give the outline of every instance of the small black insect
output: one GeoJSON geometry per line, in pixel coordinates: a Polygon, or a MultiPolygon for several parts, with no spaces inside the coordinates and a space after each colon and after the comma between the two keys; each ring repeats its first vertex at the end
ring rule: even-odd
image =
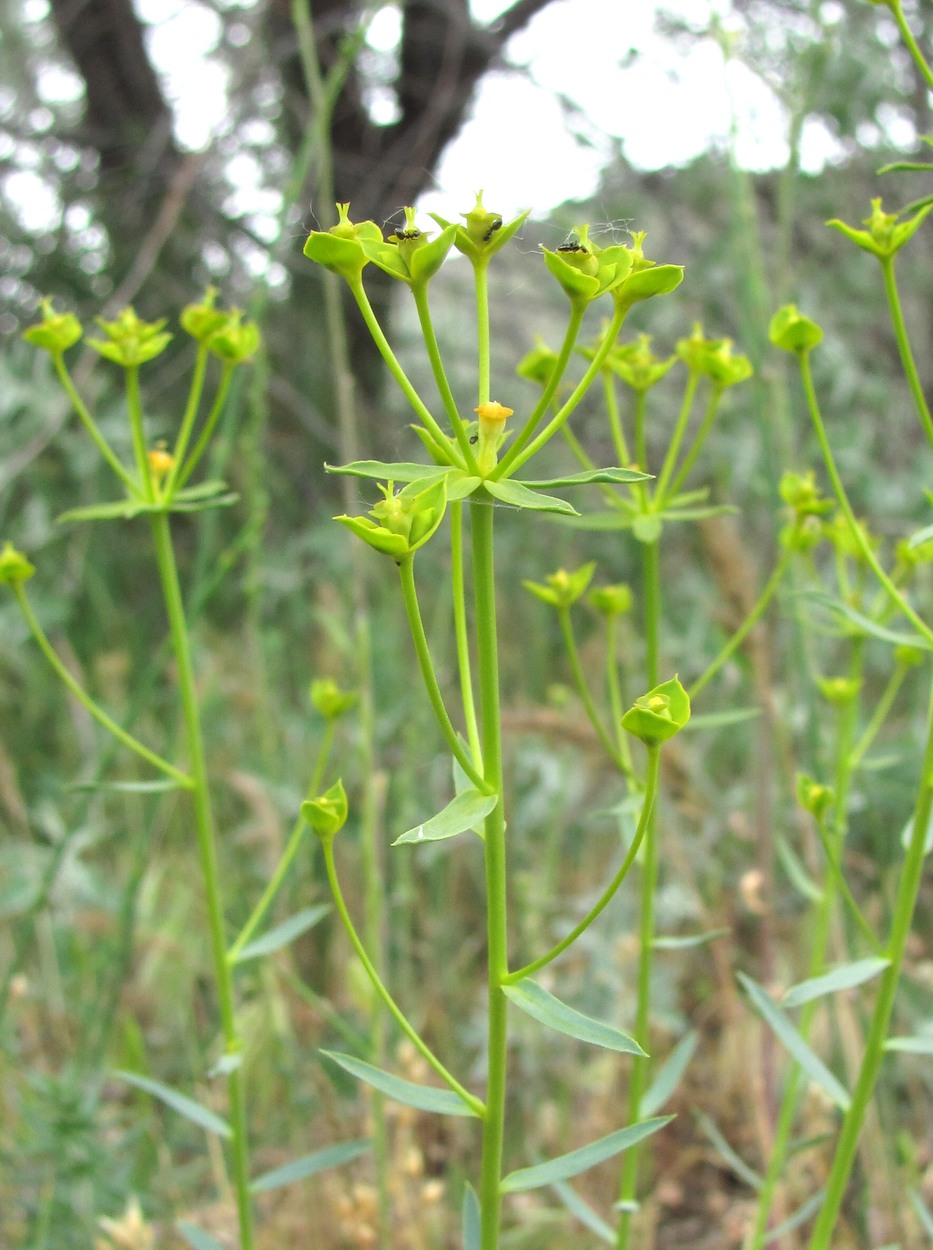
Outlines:
{"type": "Polygon", "coordinates": [[[501,218],[496,218],[490,225],[483,238],[484,242],[489,242],[495,232],[496,232],[502,227],[503,223],[501,218]]]}
{"type": "Polygon", "coordinates": [[[478,434],[473,434],[469,439],[470,445],[474,445],[478,443],[478,434]]]}
{"type": "Polygon", "coordinates": [[[394,236],[398,242],[415,240],[421,237],[422,231],[416,228],[397,230],[394,236]]]}
{"type": "Polygon", "coordinates": [[[556,252],[566,253],[589,254],[588,249],[580,243],[576,241],[572,241],[559,245],[556,252]]]}

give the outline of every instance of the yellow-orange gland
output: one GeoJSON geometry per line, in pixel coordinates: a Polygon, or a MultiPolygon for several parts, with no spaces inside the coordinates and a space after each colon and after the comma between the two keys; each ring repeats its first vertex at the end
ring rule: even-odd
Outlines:
{"type": "Polygon", "coordinates": [[[502,423],[513,414],[514,410],[504,406],[495,401],[487,401],[474,409],[481,422],[502,423]]]}
{"type": "Polygon", "coordinates": [[[156,476],[161,477],[167,474],[174,466],[174,457],[169,453],[163,449],[158,448],[148,451],[148,459],[151,470],[156,476]]]}

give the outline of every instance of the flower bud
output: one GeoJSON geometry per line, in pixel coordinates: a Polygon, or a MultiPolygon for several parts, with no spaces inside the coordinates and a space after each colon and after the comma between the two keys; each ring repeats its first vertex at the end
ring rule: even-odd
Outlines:
{"type": "Polygon", "coordinates": [[[623,615],[631,610],[633,602],[633,596],[631,588],[625,583],[596,587],[589,591],[587,601],[594,610],[607,617],[613,617],[623,615]]]}
{"type": "Polygon", "coordinates": [[[168,452],[164,446],[158,446],[148,451],[147,456],[151,472],[156,480],[161,481],[174,467],[176,459],[168,452]]]}
{"type": "Polygon", "coordinates": [[[516,368],[516,372],[519,376],[535,383],[544,389],[548,384],[558,360],[558,355],[546,345],[540,335],[535,335],[535,347],[521,360],[516,368]]]}
{"type": "Polygon", "coordinates": [[[326,720],[334,720],[356,705],[358,698],[357,694],[353,692],[343,691],[334,679],[326,678],[312,680],[310,687],[309,694],[312,705],[326,720]]]}
{"type": "Polygon", "coordinates": [[[821,693],[826,700],[835,706],[843,706],[855,700],[861,688],[861,679],[846,677],[819,678],[817,684],[821,693]]]}
{"type": "Polygon", "coordinates": [[[242,323],[243,312],[238,309],[233,309],[225,315],[221,324],[206,340],[209,351],[230,366],[242,364],[256,354],[260,344],[260,331],[254,322],[242,323]]]}
{"type": "Polygon", "coordinates": [[[899,213],[884,213],[881,197],[872,199],[872,214],[862,222],[868,228],[862,231],[849,226],[838,219],[831,219],[826,224],[831,227],[837,229],[858,246],[883,260],[890,259],[907,243],[933,208],[933,200],[922,204],[909,220],[897,224],[899,213]]]}
{"type": "Polygon", "coordinates": [[[167,346],[173,336],[162,332],[166,322],[165,317],[151,323],[141,320],[130,305],[121,311],[112,322],[96,317],[95,322],[105,334],[105,339],[89,339],[88,344],[104,357],[125,368],[136,367],[158,356],[167,346]]]}
{"type": "MultiPolygon", "coordinates": [[[[620,344],[612,349],[606,359],[606,364],[627,386],[642,395],[663,378],[676,361],[677,357],[673,355],[664,360],[655,356],[650,348],[651,335],[641,334],[633,343],[620,344]]],[[[590,349],[585,349],[588,355],[590,349]]]]}
{"type": "Polygon", "coordinates": [[[498,449],[505,436],[505,425],[508,418],[514,414],[514,410],[504,406],[495,401],[487,401],[474,409],[478,417],[478,433],[477,462],[480,473],[484,475],[490,473],[497,463],[498,449]]]}
{"type": "Polygon", "coordinates": [[[809,352],[819,344],[823,337],[823,332],[816,322],[800,313],[794,304],[787,304],[777,311],[772,318],[769,327],[769,339],[776,347],[794,354],[801,355],[809,352]]]}
{"type": "Polygon", "coordinates": [[[63,353],[81,339],[83,331],[80,322],[73,314],[55,312],[50,298],[41,299],[39,305],[43,320],[38,324],[27,328],[23,333],[23,339],[57,357],[63,353]]]}
{"type": "Polygon", "coordinates": [[[596,568],[595,560],[572,572],[562,569],[546,576],[544,584],[526,580],[522,582],[523,587],[543,602],[558,608],[568,608],[580,599],[588,587],[596,568]]]}
{"type": "Polygon", "coordinates": [[[35,573],[35,568],[27,558],[7,541],[0,552],[0,584],[13,585],[19,585],[30,579],[35,573]]]}
{"type": "Polygon", "coordinates": [[[799,806],[812,815],[818,822],[822,820],[828,810],[835,801],[835,793],[831,788],[816,781],[806,774],[798,773],[796,780],[796,798],[799,806]]]}
{"type": "Polygon", "coordinates": [[[690,698],[676,676],[636,700],[634,706],[622,717],[621,726],[650,747],[656,747],[679,732],[690,719],[690,698]]]}
{"type": "MultiPolygon", "coordinates": [[[[489,258],[508,243],[520,229],[531,211],[525,210],[509,222],[504,222],[502,216],[486,209],[483,204],[483,190],[476,192],[476,202],[473,209],[461,215],[466,224],[455,229],[454,244],[459,252],[467,256],[475,266],[488,264],[489,258]]],[[[445,230],[452,224],[438,214],[431,213],[432,218],[445,230]]]]}
{"type": "Polygon", "coordinates": [[[217,288],[208,286],[200,303],[193,303],[185,307],[180,314],[179,320],[183,330],[200,343],[204,342],[224,324],[228,315],[214,306],[218,293],[217,288]]]}
{"type": "Polygon", "coordinates": [[[324,795],[303,802],[301,806],[301,816],[322,841],[331,841],[347,821],[348,810],[347,796],[340,779],[324,795]]]}

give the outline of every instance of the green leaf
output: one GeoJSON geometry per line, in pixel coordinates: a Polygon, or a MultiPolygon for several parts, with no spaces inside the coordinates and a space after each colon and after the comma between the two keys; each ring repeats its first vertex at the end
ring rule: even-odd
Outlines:
{"type": "Polygon", "coordinates": [[[193,1250],[224,1250],[224,1246],[210,1234],[187,1221],[179,1221],[176,1226],[193,1250]]]}
{"type": "Polygon", "coordinates": [[[136,1074],[123,1071],[117,1071],[112,1074],[117,1078],[152,1095],[201,1128],[227,1139],[232,1135],[230,1125],[214,1112],[192,1099],[158,1081],[136,1074]]]}
{"type": "MultiPolygon", "coordinates": [[[[900,836],[901,845],[906,852],[909,847],[913,830],[914,820],[912,816],[907,822],[900,836]]],[[[926,832],[924,851],[924,855],[928,855],[933,848],[933,811],[931,813],[926,832]]]]}
{"type": "Polygon", "coordinates": [[[658,1069],[640,1104],[640,1113],[645,1116],[652,1116],[662,1108],[679,1084],[699,1044],[699,1032],[693,1029],[680,1040],[658,1069]]]}
{"type": "Polygon", "coordinates": [[[856,986],[876,976],[889,966],[891,960],[880,958],[868,958],[847,964],[814,978],[808,979],[793,986],[783,995],[782,1006],[786,1008],[799,1006],[804,1003],[825,995],[856,986]]]}
{"type": "Polygon", "coordinates": [[[568,1179],[624,1151],[657,1131],[673,1120],[673,1115],[646,1120],[618,1131],[580,1148],[553,1159],[545,1163],[513,1172],[504,1178],[501,1184],[501,1192],[506,1193],[522,1192],[568,1179]]]}
{"type": "Polygon", "coordinates": [[[685,935],[655,936],[652,943],[655,949],[664,950],[674,950],[687,949],[706,944],[720,937],[728,935],[732,930],[726,928],[720,928],[702,933],[685,935]]]}
{"type": "Polygon", "coordinates": [[[698,1112],[694,1114],[700,1127],[711,1143],[733,1172],[756,1192],[760,1191],[763,1185],[763,1178],[743,1160],[728,1142],[711,1118],[703,1112],[698,1112]]]}
{"type": "Polygon", "coordinates": [[[475,1114],[460,1097],[451,1090],[421,1085],[393,1075],[353,1056],[337,1052],[322,1050],[322,1054],[326,1055],[346,1071],[394,1100],[423,1111],[456,1116],[470,1116],[475,1114]]]}
{"type": "Polygon", "coordinates": [[[884,1049],[887,1051],[926,1055],[933,1055],[933,1036],[913,1036],[911,1037],[892,1037],[887,1039],[884,1044],[884,1049]]]}
{"type": "Polygon", "coordinates": [[[262,1174],[250,1183],[250,1192],[254,1194],[264,1192],[306,1179],[328,1169],[340,1166],[358,1157],[370,1149],[371,1143],[367,1138],[342,1143],[305,1155],[286,1164],[262,1174]]]}
{"type": "MultiPolygon", "coordinates": [[[[221,495],[212,492],[208,498],[192,497],[188,491],[182,491],[171,501],[150,501],[139,499],[127,499],[75,508],[60,514],[57,518],[58,523],[121,519],[127,520],[143,514],[190,513],[203,511],[213,507],[228,506],[236,502],[239,496],[234,492],[221,495]]],[[[217,483],[209,483],[212,488],[217,483]]]]}
{"type": "Polygon", "coordinates": [[[933,1216],[923,1201],[919,1192],[912,1188],[908,1190],[908,1197],[912,1207],[919,1220],[922,1227],[928,1238],[933,1242],[933,1216]]]}
{"type": "Polygon", "coordinates": [[[640,471],[615,467],[610,467],[571,474],[555,478],[531,481],[526,481],[522,484],[535,489],[567,487],[592,483],[612,483],[621,484],[652,479],[652,475],[640,471]]]}
{"type": "Polygon", "coordinates": [[[635,517],[632,523],[632,530],[635,537],[644,544],[651,544],[658,540],[661,534],[663,526],[661,517],[656,514],[642,514],[635,517]]]}
{"type": "Polygon", "coordinates": [[[319,904],[302,910],[244,946],[238,953],[235,960],[236,964],[271,953],[287,945],[319,922],[330,910],[330,904],[319,904]]]}
{"type": "Polygon", "coordinates": [[[611,532],[631,528],[635,511],[620,498],[618,507],[611,510],[603,510],[584,513],[572,518],[568,518],[566,522],[572,528],[590,532],[611,532]]]}
{"type": "Polygon", "coordinates": [[[572,516],[579,515],[572,505],[559,498],[542,494],[513,479],[498,481],[486,479],[484,485],[489,494],[501,502],[513,507],[542,512],[554,512],[572,516]]]}
{"type": "Polygon", "coordinates": [[[336,466],[325,463],[325,471],[332,474],[348,475],[381,481],[412,482],[437,476],[445,471],[441,465],[412,462],[382,462],[371,460],[355,461],[343,466],[336,466]]]}
{"type": "Polygon", "coordinates": [[[72,784],[66,787],[70,792],[87,792],[108,791],[120,793],[159,793],[183,788],[179,782],[171,778],[163,778],[149,781],[118,781],[110,782],[98,781],[72,784]]]}
{"type": "Polygon", "coordinates": [[[825,1199],[825,1189],[821,1189],[813,1195],[793,1214],[769,1231],[763,1245],[773,1245],[802,1224],[818,1211],[825,1199]]]}
{"type": "Polygon", "coordinates": [[[473,827],[494,809],[498,800],[498,795],[485,795],[473,787],[460,792],[443,810],[427,821],[406,831],[393,842],[393,846],[405,843],[416,843],[447,839],[473,827]]]}
{"type": "Polygon", "coordinates": [[[761,708],[733,708],[720,711],[692,716],[689,725],[685,727],[690,732],[700,729],[707,729],[723,727],[745,722],[761,716],[761,708]]]}
{"type": "Polygon", "coordinates": [[[503,991],[510,1001],[527,1014],[548,1027],[567,1036],[615,1051],[645,1057],[646,1053],[636,1041],[616,1028],[579,1012],[565,1004],[531,980],[526,979],[515,984],[503,986],[503,991]]]}
{"type": "Polygon", "coordinates": [[[462,1207],[462,1232],[463,1250],[481,1250],[481,1212],[478,1198],[472,1186],[466,1182],[462,1207]]]}
{"type": "Polygon", "coordinates": [[[888,629],[867,617],[846,604],[820,592],[808,592],[800,592],[800,597],[826,609],[836,615],[842,617],[857,627],[859,633],[871,636],[897,646],[909,646],[927,650],[933,650],[933,645],[921,635],[904,633],[888,629]]]}
{"type": "Polygon", "coordinates": [[[800,860],[786,839],[779,837],[776,846],[778,858],[791,883],[803,897],[815,903],[820,903],[823,898],[823,891],[813,880],[806,871],[800,860]]]}
{"type": "Polygon", "coordinates": [[[596,1234],[603,1243],[614,1247],[617,1243],[616,1231],[591,1207],[566,1181],[556,1181],[551,1186],[566,1208],[575,1218],[592,1232],[596,1234]]]}
{"type": "Polygon", "coordinates": [[[812,1050],[803,1038],[760,985],[743,973],[737,973],[738,979],[745,989],[754,1007],[811,1080],[821,1088],[839,1108],[846,1112],[852,1102],[848,1092],[833,1074],[812,1050]]]}

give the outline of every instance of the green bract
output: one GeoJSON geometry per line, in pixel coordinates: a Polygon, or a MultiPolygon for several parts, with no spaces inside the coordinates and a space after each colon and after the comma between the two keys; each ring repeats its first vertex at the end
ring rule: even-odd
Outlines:
{"type": "Polygon", "coordinates": [[[796,796],[799,806],[812,815],[819,822],[835,801],[835,794],[831,788],[818,782],[807,774],[798,773],[796,780],[796,796]]]}
{"type": "Polygon", "coordinates": [[[97,317],[94,321],[106,335],[106,339],[89,339],[88,344],[104,357],[126,368],[132,368],[151,360],[162,352],[171,340],[172,334],[162,332],[166,322],[165,317],[151,323],[141,320],[129,305],[120,312],[114,320],[109,322],[97,317]]]}
{"type": "Polygon", "coordinates": [[[439,269],[452,246],[459,227],[453,224],[448,225],[436,239],[432,240],[415,225],[415,210],[410,207],[405,207],[406,226],[385,240],[361,240],[364,252],[371,261],[393,277],[413,287],[422,287],[439,269]]]}
{"type": "Polygon", "coordinates": [[[587,596],[587,600],[591,607],[602,615],[609,617],[622,615],[631,610],[633,602],[633,596],[631,588],[625,583],[598,587],[592,589],[587,596]]]}
{"type": "Polygon", "coordinates": [[[860,230],[850,226],[838,219],[831,219],[825,224],[838,230],[858,246],[882,259],[890,258],[907,243],[933,208],[933,202],[925,203],[907,221],[897,224],[899,213],[886,213],[881,209],[882,201],[880,197],[872,200],[872,214],[862,222],[868,230],[860,230]]]}
{"type": "Polygon", "coordinates": [[[624,246],[614,245],[602,250],[588,238],[588,225],[574,228],[572,240],[553,251],[542,247],[545,263],[573,303],[586,304],[617,287],[630,276],[633,265],[633,253],[624,246]]]}
{"type": "Polygon", "coordinates": [[[822,330],[816,322],[800,313],[794,304],[787,304],[777,311],[772,318],[769,327],[770,341],[779,348],[798,355],[809,352],[821,342],[823,335],[822,330]]]}
{"type": "Polygon", "coordinates": [[[398,561],[411,556],[430,539],[439,526],[444,515],[447,501],[447,480],[446,473],[426,486],[422,482],[410,483],[397,494],[393,494],[391,482],[381,487],[385,497],[373,507],[369,517],[354,517],[343,515],[334,518],[374,548],[398,561]]]}
{"type": "Polygon", "coordinates": [[[181,313],[179,319],[182,329],[197,341],[202,344],[224,325],[228,314],[214,307],[218,292],[216,287],[208,286],[200,303],[189,304],[181,313]]]}
{"type": "Polygon", "coordinates": [[[362,244],[382,241],[382,233],[378,225],[371,221],[352,223],[349,219],[349,203],[337,203],[339,223],[328,231],[311,231],[303,250],[305,256],[342,277],[352,284],[360,281],[362,270],[370,262],[362,244]]]}
{"type": "Polygon", "coordinates": [[[81,338],[83,332],[80,322],[73,314],[55,312],[50,298],[40,299],[40,309],[43,319],[39,324],[26,328],[22,337],[31,344],[49,352],[53,355],[60,355],[81,338]]]}
{"type": "Polygon", "coordinates": [[[359,699],[356,693],[342,690],[336,681],[330,678],[312,680],[309,695],[313,707],[327,720],[333,720],[354,707],[359,699]]]}
{"type": "Polygon", "coordinates": [[[0,583],[8,585],[18,585],[30,579],[35,574],[35,566],[7,540],[0,552],[0,583]]]}
{"type": "MultiPolygon", "coordinates": [[[[486,265],[491,256],[513,238],[528,217],[530,210],[526,210],[506,224],[501,216],[485,209],[482,202],[483,190],[476,192],[476,203],[471,211],[462,215],[466,224],[455,228],[454,244],[459,251],[470,259],[474,265],[486,265]]],[[[435,213],[430,213],[431,217],[445,230],[453,224],[435,213]]]]}
{"type": "Polygon", "coordinates": [[[208,350],[229,365],[237,365],[243,363],[255,354],[260,344],[260,333],[258,327],[252,322],[242,323],[243,311],[234,308],[224,318],[220,326],[207,339],[208,350]]]}
{"type": "MultiPolygon", "coordinates": [[[[650,349],[651,335],[641,334],[634,342],[627,344],[620,344],[611,349],[606,359],[606,366],[631,388],[639,393],[644,393],[662,379],[676,361],[677,357],[672,355],[665,360],[656,357],[650,349]]],[[[584,354],[591,356],[592,349],[584,349],[584,354]]]]}
{"type": "Polygon", "coordinates": [[[303,802],[301,806],[301,816],[314,832],[323,840],[330,840],[338,833],[345,823],[348,812],[347,797],[341,780],[338,780],[325,794],[314,799],[303,802]]]}
{"type": "Polygon", "coordinates": [[[540,335],[535,335],[535,346],[519,363],[516,368],[517,375],[535,383],[543,388],[547,386],[558,360],[558,355],[546,345],[540,335]]]}
{"type": "Polygon", "coordinates": [[[562,569],[546,576],[544,584],[526,580],[522,582],[523,587],[543,602],[558,608],[567,608],[573,605],[585,592],[596,569],[596,562],[592,561],[572,572],[562,569]]]}
{"type": "Polygon", "coordinates": [[[636,700],[633,706],[622,718],[621,725],[627,731],[650,747],[657,746],[672,737],[684,727],[690,718],[690,698],[676,676],[653,689],[636,700]]]}
{"type": "Polygon", "coordinates": [[[851,703],[857,696],[861,688],[861,682],[858,678],[841,677],[822,678],[818,679],[817,684],[821,693],[826,700],[834,705],[841,706],[851,703]]]}

